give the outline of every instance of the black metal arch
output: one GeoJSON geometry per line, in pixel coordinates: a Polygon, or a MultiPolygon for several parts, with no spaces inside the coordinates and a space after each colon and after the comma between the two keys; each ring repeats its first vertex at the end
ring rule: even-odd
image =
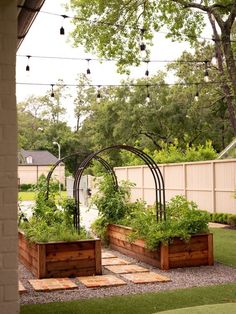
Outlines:
{"type": "Polygon", "coordinates": [[[114,149],[121,149],[129,151],[140,157],[143,160],[150,170],[153,176],[155,186],[156,208],[156,217],[157,221],[162,220],[162,219],[166,220],[165,201],[165,189],[164,180],[161,172],[159,168],[155,162],[152,158],[142,151],[134,147],[126,145],[114,145],[101,149],[96,152],[90,154],[83,160],[79,166],[75,175],[74,188],[74,195],[76,203],[76,207],[74,219],[75,225],[78,231],[80,228],[80,207],[79,190],[79,186],[80,182],[83,172],[90,162],[97,157],[100,153],[114,149]]]}
{"type": "MultiPolygon", "coordinates": [[[[50,180],[53,173],[56,167],[62,162],[67,159],[72,158],[70,157],[81,155],[81,153],[77,152],[66,156],[57,161],[52,167],[48,174],[46,179],[47,181],[46,199],[48,199],[50,190],[50,180]]],[[[96,156],[95,159],[100,162],[111,176],[112,176],[114,187],[118,188],[118,184],[116,175],[113,169],[106,160],[105,160],[99,156],[96,156]]],[[[75,198],[75,194],[73,190],[73,192],[75,198]]]]}

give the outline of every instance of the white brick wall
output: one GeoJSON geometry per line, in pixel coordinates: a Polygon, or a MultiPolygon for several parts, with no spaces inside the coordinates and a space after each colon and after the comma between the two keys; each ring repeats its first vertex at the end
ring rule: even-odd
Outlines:
{"type": "Polygon", "coordinates": [[[16,0],[0,0],[0,314],[6,314],[19,313],[18,294],[17,248],[17,140],[15,83],[15,70],[16,38],[17,17],[16,8],[16,0]]]}

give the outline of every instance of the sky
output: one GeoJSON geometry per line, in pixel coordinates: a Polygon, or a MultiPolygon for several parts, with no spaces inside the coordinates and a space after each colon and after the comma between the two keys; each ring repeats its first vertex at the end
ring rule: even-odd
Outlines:
{"type": "MultiPolygon", "coordinates": [[[[25,69],[28,62],[27,55],[33,56],[37,56],[77,58],[97,58],[96,55],[87,54],[82,47],[73,48],[72,43],[69,39],[69,33],[73,28],[68,19],[64,19],[60,16],[56,16],[39,12],[25,39],[22,43],[17,53],[16,78],[17,83],[34,83],[49,84],[46,86],[33,86],[17,84],[16,94],[17,96],[17,102],[21,102],[31,95],[44,95],[51,88],[50,84],[55,84],[59,79],[63,79],[65,84],[76,84],[76,79],[80,73],[85,73],[87,66],[87,61],[48,59],[40,59],[32,57],[29,61],[30,71],[26,73],[25,69]],[[60,35],[59,32],[62,23],[65,30],[65,36],[60,35]]],[[[178,58],[184,50],[190,50],[188,43],[171,42],[171,40],[165,38],[163,34],[155,34],[155,45],[152,47],[150,60],[174,60],[178,58]]],[[[118,84],[124,76],[117,74],[114,62],[106,62],[102,64],[93,60],[90,64],[92,83],[96,85],[118,84]]],[[[48,12],[60,14],[68,14],[63,7],[69,0],[46,0],[41,10],[48,12]]],[[[73,129],[76,124],[76,120],[74,116],[74,108],[73,97],[69,97],[62,102],[67,111],[65,119],[73,129]]],[[[144,76],[146,65],[142,64],[139,68],[131,68],[131,73],[130,77],[136,78],[144,76]]],[[[162,70],[165,64],[161,63],[150,63],[149,68],[150,76],[155,74],[158,70],[162,70]]],[[[71,87],[68,93],[75,94],[75,87],[71,87]]]]}

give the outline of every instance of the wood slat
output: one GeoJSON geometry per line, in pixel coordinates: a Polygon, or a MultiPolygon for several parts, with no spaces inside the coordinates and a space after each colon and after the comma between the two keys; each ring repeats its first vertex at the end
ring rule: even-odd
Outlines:
{"type": "Polygon", "coordinates": [[[83,242],[80,241],[76,242],[71,242],[53,243],[46,243],[46,254],[48,254],[50,252],[55,252],[62,251],[60,252],[67,251],[72,251],[85,250],[89,250],[94,249],[95,243],[94,245],[94,240],[90,241],[86,240],[83,242]]]}
{"type": "Polygon", "coordinates": [[[159,250],[153,251],[151,251],[145,248],[139,246],[134,243],[130,243],[126,241],[121,240],[116,238],[110,237],[110,243],[115,245],[117,246],[124,247],[124,248],[137,254],[143,255],[148,257],[153,258],[160,260],[160,254],[159,250]]]}
{"type": "Polygon", "coordinates": [[[186,243],[184,242],[180,243],[177,245],[170,244],[169,247],[169,253],[172,254],[170,253],[187,252],[185,251],[191,252],[195,251],[204,250],[208,249],[208,238],[207,235],[205,241],[202,242],[200,241],[196,243],[186,243]]]}
{"type": "Polygon", "coordinates": [[[56,251],[51,252],[47,252],[46,256],[46,260],[47,262],[58,261],[76,261],[86,259],[94,259],[95,257],[95,253],[94,249],[89,249],[91,250],[80,250],[74,251],[76,250],[70,251],[62,251],[54,252],[56,251]]]}
{"type": "MultiPolygon", "coordinates": [[[[128,239],[128,235],[131,233],[127,234],[123,234],[119,232],[113,231],[114,230],[110,231],[109,232],[109,239],[110,237],[119,239],[124,241],[129,242],[128,239]]],[[[145,247],[145,242],[142,240],[136,240],[131,243],[134,244],[140,247],[146,248],[145,247]]]]}
{"type": "Polygon", "coordinates": [[[102,265],[101,248],[101,240],[96,240],[95,243],[95,264],[96,274],[98,275],[102,274],[102,265]]]}
{"type": "Polygon", "coordinates": [[[46,278],[58,278],[69,277],[86,276],[91,276],[96,275],[95,273],[95,269],[94,267],[90,267],[92,268],[88,268],[79,270],[77,269],[75,270],[71,269],[73,270],[53,271],[55,272],[51,271],[47,272],[45,279],[46,278]]]}
{"type": "Polygon", "coordinates": [[[84,259],[86,260],[75,261],[61,262],[49,262],[46,264],[47,272],[52,272],[53,270],[57,271],[59,270],[64,271],[70,269],[77,270],[85,268],[91,268],[93,267],[95,272],[95,259],[91,260],[90,260],[84,259]]]}
{"type": "Polygon", "coordinates": [[[146,263],[156,267],[160,267],[160,261],[159,261],[156,259],[150,258],[150,257],[139,254],[136,253],[119,246],[117,246],[113,244],[110,245],[111,248],[120,252],[126,255],[134,258],[140,261],[142,261],[146,263]]]}
{"type": "Polygon", "coordinates": [[[169,263],[169,267],[172,268],[186,267],[201,266],[208,265],[208,258],[203,258],[201,259],[184,260],[180,261],[179,260],[175,261],[170,261],[169,263]]]}
{"type": "Polygon", "coordinates": [[[179,259],[180,263],[182,260],[201,259],[204,259],[208,257],[208,250],[201,250],[203,251],[186,252],[177,253],[171,254],[169,256],[169,260],[172,261],[178,261],[179,259]]]}

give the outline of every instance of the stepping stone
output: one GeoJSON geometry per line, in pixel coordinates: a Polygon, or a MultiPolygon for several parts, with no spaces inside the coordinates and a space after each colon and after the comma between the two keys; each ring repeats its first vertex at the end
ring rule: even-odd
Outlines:
{"type": "Polygon", "coordinates": [[[164,276],[157,274],[153,272],[148,272],[150,273],[144,272],[146,273],[139,273],[127,274],[121,275],[121,276],[130,281],[136,284],[147,283],[160,282],[164,282],[171,281],[170,279],[164,276]]]}
{"type": "Polygon", "coordinates": [[[18,283],[18,289],[20,294],[26,292],[27,292],[27,290],[23,285],[20,280],[18,283]]]}
{"type": "Polygon", "coordinates": [[[110,258],[116,258],[118,257],[113,254],[114,253],[107,252],[102,252],[102,257],[103,259],[110,258]]]}
{"type": "Polygon", "coordinates": [[[116,257],[117,258],[106,258],[102,259],[102,264],[103,266],[114,265],[126,265],[131,263],[127,261],[116,257]]]}
{"type": "Polygon", "coordinates": [[[29,280],[30,283],[33,287],[35,291],[51,291],[58,290],[71,289],[78,288],[78,286],[68,278],[51,278],[47,279],[35,279],[29,280]]]}
{"type": "Polygon", "coordinates": [[[79,281],[85,285],[86,287],[91,288],[109,287],[114,286],[126,285],[127,283],[120,279],[112,275],[102,275],[98,276],[93,276],[81,277],[77,277],[79,281]]]}
{"type": "Polygon", "coordinates": [[[117,274],[137,273],[140,272],[149,272],[149,270],[143,267],[136,265],[113,265],[111,266],[105,266],[105,268],[117,274]]]}

